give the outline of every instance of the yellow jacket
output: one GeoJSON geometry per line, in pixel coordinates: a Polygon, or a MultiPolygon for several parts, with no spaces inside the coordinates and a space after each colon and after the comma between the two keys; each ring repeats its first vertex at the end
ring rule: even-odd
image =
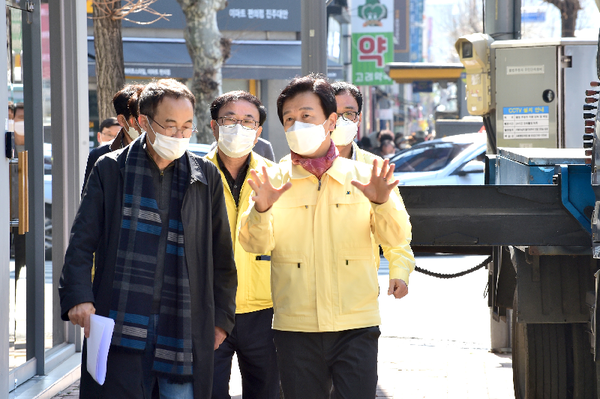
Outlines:
{"type": "MultiPolygon", "coordinates": [[[[382,249],[385,257],[389,263],[389,279],[402,279],[407,285],[409,282],[409,274],[414,270],[415,264],[414,254],[410,246],[410,238],[405,244],[399,247],[390,247],[382,245],[382,249]]],[[[380,157],[367,151],[360,149],[356,143],[352,142],[354,157],[356,161],[370,165],[372,165],[374,159],[378,159],[378,165],[381,166],[384,160],[380,157]]],[[[403,204],[402,199],[398,190],[394,190],[394,192],[403,204]]],[[[376,248],[377,255],[379,255],[379,248],[376,248]]]]}
{"type": "Polygon", "coordinates": [[[246,250],[257,253],[272,251],[272,272],[271,281],[275,315],[273,327],[277,330],[311,332],[340,331],[378,325],[380,321],[378,302],[379,291],[376,259],[371,240],[371,231],[377,243],[392,247],[404,245],[411,238],[411,227],[407,213],[398,196],[390,196],[390,200],[381,205],[373,204],[349,182],[355,179],[365,183],[370,179],[371,166],[338,157],[320,180],[299,166],[286,161],[267,170],[271,182],[276,188],[291,180],[293,186],[265,213],[256,212],[251,200],[251,208],[244,214],[238,240],[246,250]]]}
{"type": "MultiPolygon", "coordinates": [[[[238,240],[238,234],[242,215],[249,207],[250,197],[253,191],[246,181],[241,190],[238,209],[228,184],[217,160],[217,148],[206,155],[207,159],[214,163],[219,170],[223,181],[225,199],[232,238],[238,281],[238,286],[236,296],[236,315],[266,309],[272,307],[270,283],[270,261],[260,259],[270,255],[270,251],[260,251],[256,253],[250,253],[245,251],[238,240]]],[[[263,166],[269,167],[275,165],[270,161],[251,151],[251,158],[246,178],[247,181],[251,169],[261,170],[263,166]]]]}

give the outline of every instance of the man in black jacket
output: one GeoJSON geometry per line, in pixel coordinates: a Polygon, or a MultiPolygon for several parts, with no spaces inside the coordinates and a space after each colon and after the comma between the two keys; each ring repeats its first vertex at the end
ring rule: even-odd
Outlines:
{"type": "Polygon", "coordinates": [[[139,97],[139,122],[146,133],[125,148],[105,154],[93,167],[72,229],[59,289],[62,318],[83,327],[85,336],[89,337],[90,315],[95,313],[116,320],[108,359],[105,385],[98,385],[86,370],[86,344],[83,352],[80,396],[86,398],[151,398],[155,389],[165,398],[205,398],[211,395],[214,351],[233,329],[237,280],[221,177],[215,166],[185,150],[189,139],[196,130],[192,123],[195,98],[186,87],[174,80],[165,79],[148,84],[139,97]],[[94,252],[96,269],[92,284],[90,276],[94,252]]]}

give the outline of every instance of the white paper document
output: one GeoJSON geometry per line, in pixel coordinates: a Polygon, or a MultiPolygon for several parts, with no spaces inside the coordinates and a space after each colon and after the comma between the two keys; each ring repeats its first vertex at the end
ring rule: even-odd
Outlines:
{"type": "Polygon", "coordinates": [[[106,376],[107,358],[114,328],[115,323],[113,319],[93,314],[90,314],[90,333],[87,342],[87,369],[91,376],[102,386],[106,376]]]}

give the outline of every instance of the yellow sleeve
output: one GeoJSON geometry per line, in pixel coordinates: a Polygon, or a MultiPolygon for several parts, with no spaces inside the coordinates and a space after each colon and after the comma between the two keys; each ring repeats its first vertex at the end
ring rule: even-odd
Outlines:
{"type": "Polygon", "coordinates": [[[409,243],[412,237],[411,232],[411,227],[408,215],[404,206],[401,202],[398,196],[390,195],[388,201],[382,204],[371,203],[372,212],[371,217],[371,224],[376,242],[383,246],[395,247],[403,245],[405,241],[409,243]]]}
{"type": "Polygon", "coordinates": [[[411,227],[408,214],[405,208],[402,200],[398,192],[395,189],[390,195],[389,200],[383,204],[372,204],[373,213],[372,218],[373,233],[375,238],[376,243],[381,245],[385,256],[389,263],[389,275],[390,279],[400,279],[404,281],[408,284],[409,274],[414,270],[415,262],[414,256],[410,244],[412,238],[411,227]]]}
{"type": "Polygon", "coordinates": [[[409,242],[405,242],[403,245],[396,247],[392,247],[382,246],[383,252],[385,257],[389,263],[389,279],[402,279],[408,286],[409,282],[409,274],[414,270],[415,264],[415,258],[409,242]]]}
{"type": "Polygon", "coordinates": [[[262,213],[257,212],[251,199],[250,206],[242,217],[239,235],[239,242],[246,251],[252,253],[269,253],[275,246],[273,231],[272,214],[272,207],[268,210],[262,213]]]}

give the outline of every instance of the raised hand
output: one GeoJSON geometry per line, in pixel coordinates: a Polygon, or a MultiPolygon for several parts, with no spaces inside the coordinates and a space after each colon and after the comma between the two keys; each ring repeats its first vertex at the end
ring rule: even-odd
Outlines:
{"type": "Polygon", "coordinates": [[[390,193],[394,190],[399,182],[399,179],[394,179],[393,170],[394,172],[395,164],[389,165],[389,160],[386,159],[383,163],[382,169],[378,171],[378,160],[374,159],[370,181],[366,185],[356,180],[352,180],[351,184],[361,190],[366,197],[372,202],[376,204],[384,204],[389,198],[390,193]]]}
{"type": "Polygon", "coordinates": [[[262,166],[262,173],[260,176],[255,170],[251,170],[251,179],[248,180],[248,183],[253,190],[255,194],[252,199],[255,203],[255,209],[261,213],[269,210],[274,203],[292,186],[292,182],[288,182],[279,188],[274,188],[271,184],[268,177],[266,167],[262,166]]]}

